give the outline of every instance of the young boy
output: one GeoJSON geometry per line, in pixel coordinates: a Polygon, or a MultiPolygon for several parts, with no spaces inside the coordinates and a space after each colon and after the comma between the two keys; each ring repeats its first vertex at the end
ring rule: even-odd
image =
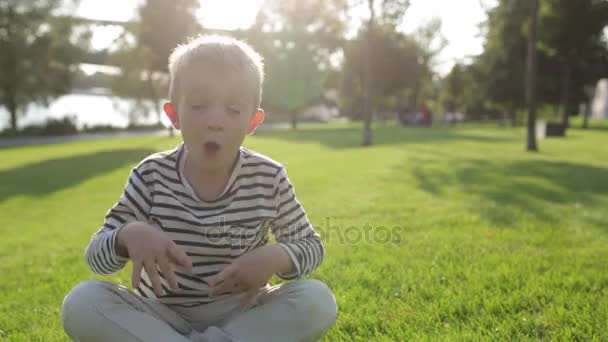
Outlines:
{"type": "Polygon", "coordinates": [[[261,57],[245,43],[227,37],[203,36],[177,47],[170,57],[170,101],[164,108],[174,127],[181,130],[183,141],[176,149],[151,155],[132,170],[121,198],[107,213],[103,227],[93,236],[86,250],[86,261],[96,274],[109,275],[122,269],[130,258],[133,264],[132,282],[136,294],[123,287],[106,282],[91,280],[78,284],[65,298],[62,309],[63,326],[68,335],[76,341],[301,341],[317,339],[334,323],[337,313],[335,298],[327,286],[317,280],[300,280],[271,287],[266,284],[273,274],[290,281],[305,276],[318,267],[324,257],[324,247],[297,199],[284,167],[276,161],[240,146],[246,135],[253,133],[265,116],[260,108],[263,71],[261,57]],[[278,242],[268,244],[269,231],[278,242]]]}

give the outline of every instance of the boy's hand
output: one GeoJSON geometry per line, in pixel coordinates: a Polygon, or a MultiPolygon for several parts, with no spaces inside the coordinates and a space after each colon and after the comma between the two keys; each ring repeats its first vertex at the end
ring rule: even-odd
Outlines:
{"type": "Polygon", "coordinates": [[[132,285],[135,288],[139,286],[140,280],[141,269],[144,268],[152,283],[154,291],[157,295],[162,295],[164,291],[161,286],[160,276],[157,267],[159,268],[172,289],[177,289],[178,286],[174,271],[173,264],[187,267],[191,267],[192,263],[191,259],[162,231],[146,223],[140,222],[133,222],[122,228],[117,237],[119,248],[125,249],[133,264],[132,285]]]}
{"type": "Polygon", "coordinates": [[[277,272],[289,272],[293,266],[288,254],[278,245],[269,245],[252,250],[236,259],[229,265],[216,275],[206,278],[210,288],[209,293],[211,297],[228,293],[237,293],[248,291],[250,295],[266,285],[269,279],[277,272]]]}

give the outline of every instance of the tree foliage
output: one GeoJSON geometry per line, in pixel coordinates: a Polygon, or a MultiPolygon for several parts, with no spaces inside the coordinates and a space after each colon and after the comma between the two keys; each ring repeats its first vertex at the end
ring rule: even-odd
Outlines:
{"type": "Polygon", "coordinates": [[[114,78],[111,87],[114,94],[118,96],[131,98],[136,101],[136,105],[128,115],[130,123],[148,114],[151,109],[156,112],[159,121],[162,112],[158,102],[168,94],[168,57],[177,44],[185,42],[189,38],[202,30],[195,15],[200,2],[196,0],[178,0],[174,1],[156,0],[147,0],[139,7],[137,19],[128,26],[118,42],[118,50],[111,55],[111,63],[119,66],[121,70],[120,74],[114,78]]]}
{"type": "Polygon", "coordinates": [[[265,2],[256,19],[256,23],[247,34],[250,42],[264,57],[267,76],[264,89],[264,107],[275,113],[287,114],[294,130],[297,126],[298,114],[301,110],[323,98],[324,92],[325,77],[331,69],[331,56],[342,46],[346,20],[347,4],[345,0],[317,0],[304,2],[295,0],[271,0],[265,2]]]}
{"type": "MultiPolygon", "coordinates": [[[[340,105],[343,112],[356,119],[362,119],[365,115],[363,108],[365,73],[365,59],[366,49],[371,48],[374,53],[371,69],[372,76],[370,86],[373,91],[373,99],[370,107],[371,111],[383,111],[396,110],[408,93],[414,95],[421,86],[422,78],[426,71],[422,56],[424,52],[413,37],[394,31],[388,27],[379,27],[374,31],[370,48],[365,42],[364,36],[368,33],[362,31],[357,38],[349,42],[345,49],[345,58],[342,71],[342,76],[339,90],[340,98],[340,105]]],[[[411,95],[412,101],[415,96],[411,95]]]]}
{"type": "Polygon", "coordinates": [[[0,2],[0,105],[6,108],[10,115],[10,127],[16,131],[18,127],[18,116],[32,103],[47,105],[53,99],[70,91],[72,82],[84,49],[88,48],[90,33],[86,30],[75,28],[70,17],[65,15],[75,3],[67,3],[57,0],[23,1],[10,0],[0,2]]]}
{"type": "MultiPolygon", "coordinates": [[[[589,100],[584,90],[593,85],[601,78],[608,76],[608,51],[604,29],[608,23],[608,2],[600,0],[545,0],[540,2],[538,25],[538,40],[536,53],[538,60],[538,75],[537,86],[539,104],[562,108],[563,122],[566,123],[567,113],[574,113],[580,102],[589,100]]],[[[485,39],[484,52],[473,61],[473,69],[477,72],[472,79],[483,91],[477,96],[487,98],[485,111],[497,113],[507,113],[515,122],[515,113],[525,107],[524,87],[526,72],[525,64],[531,1],[525,0],[501,1],[488,12],[488,19],[484,27],[485,39]]]]}

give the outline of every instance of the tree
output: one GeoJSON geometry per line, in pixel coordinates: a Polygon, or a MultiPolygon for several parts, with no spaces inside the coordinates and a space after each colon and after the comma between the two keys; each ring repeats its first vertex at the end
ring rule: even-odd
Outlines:
{"type": "Polygon", "coordinates": [[[478,64],[463,65],[461,64],[455,64],[450,73],[443,78],[441,82],[440,101],[444,109],[448,111],[460,111],[466,113],[468,118],[479,119],[492,110],[487,101],[486,89],[482,73],[480,72],[478,64]]]}
{"type": "Polygon", "coordinates": [[[18,128],[18,116],[31,102],[46,105],[53,99],[69,92],[73,78],[76,73],[78,61],[88,45],[90,34],[87,30],[75,30],[70,16],[58,16],[59,11],[71,11],[70,4],[59,0],[21,1],[8,0],[0,2],[0,63],[0,104],[6,108],[10,115],[10,126],[15,132],[18,128]]]}
{"type": "Polygon", "coordinates": [[[374,0],[367,0],[368,6],[370,12],[370,16],[367,25],[367,31],[365,29],[364,42],[363,77],[363,107],[364,121],[362,141],[362,146],[368,146],[372,144],[371,126],[372,114],[373,87],[372,85],[374,81],[372,69],[373,65],[374,52],[373,45],[376,21],[376,12],[374,0]]]}
{"type": "Polygon", "coordinates": [[[606,73],[606,44],[604,40],[604,30],[608,23],[608,2],[601,0],[579,0],[575,1],[563,0],[548,0],[543,2],[541,9],[543,13],[540,24],[543,29],[539,32],[539,46],[549,56],[554,59],[558,67],[560,90],[560,113],[564,128],[569,125],[569,113],[585,98],[584,86],[597,82],[601,75],[606,73]],[[604,66],[602,70],[598,70],[598,66],[604,66]]]}
{"type": "Polygon", "coordinates": [[[436,58],[447,45],[447,41],[441,33],[442,23],[439,18],[433,18],[425,24],[421,26],[413,32],[412,36],[419,48],[422,68],[420,78],[417,86],[413,95],[416,106],[419,104],[426,104],[438,100],[438,83],[437,76],[433,70],[436,65],[436,58]]]}
{"type": "Polygon", "coordinates": [[[488,18],[484,28],[486,33],[483,53],[476,59],[474,63],[485,86],[485,94],[495,108],[506,116],[509,116],[513,125],[517,123],[515,112],[525,107],[525,93],[522,89],[525,82],[526,68],[526,51],[527,41],[526,24],[529,18],[530,8],[530,0],[512,0],[500,2],[488,12],[488,18]]]}
{"type": "Polygon", "coordinates": [[[320,100],[324,93],[325,75],[331,68],[330,57],[342,44],[345,26],[346,0],[317,0],[304,2],[295,0],[271,0],[266,2],[258,14],[255,25],[246,33],[249,41],[264,57],[267,74],[264,90],[264,106],[273,110],[288,113],[293,130],[297,128],[298,113],[306,107],[320,100]]]}
{"type": "Polygon", "coordinates": [[[345,48],[345,55],[339,89],[339,100],[342,111],[357,119],[365,119],[367,113],[373,111],[380,111],[395,110],[404,105],[412,106],[421,86],[421,82],[427,66],[421,63],[424,52],[413,37],[393,30],[390,26],[376,28],[372,42],[372,47],[375,56],[370,71],[373,76],[370,81],[365,79],[368,48],[365,41],[367,32],[362,30],[357,37],[348,43],[345,48]],[[373,96],[369,101],[369,112],[365,111],[364,101],[365,84],[366,80],[373,91],[373,96]]]}
{"type": "Polygon", "coordinates": [[[529,31],[527,55],[526,68],[527,72],[526,83],[526,101],[528,109],[528,121],[527,144],[527,151],[537,151],[535,126],[536,116],[536,54],[537,32],[538,8],[538,0],[531,0],[531,5],[529,25],[529,31]]]}
{"type": "MultiPolygon", "coordinates": [[[[608,2],[600,0],[583,0],[579,1],[559,0],[548,0],[539,2],[538,25],[539,29],[535,54],[538,75],[543,75],[536,80],[537,98],[538,103],[557,107],[559,104],[563,124],[567,123],[568,113],[587,97],[584,92],[585,87],[595,83],[603,76],[608,75],[608,52],[603,37],[603,29],[608,22],[608,2]]],[[[491,107],[510,114],[514,124],[516,111],[525,108],[525,98],[521,86],[525,81],[526,70],[525,57],[529,34],[530,13],[532,2],[527,0],[511,0],[500,2],[488,12],[488,20],[485,26],[486,37],[483,52],[473,63],[486,87],[483,93],[491,102],[491,107]]]]}
{"type": "Polygon", "coordinates": [[[375,29],[378,24],[389,27],[396,31],[396,27],[400,24],[403,17],[410,3],[410,0],[366,0],[367,6],[370,14],[366,24],[364,43],[366,47],[363,68],[363,103],[364,123],[362,141],[362,146],[368,146],[372,144],[371,126],[372,114],[372,103],[374,96],[372,87],[374,75],[372,71],[374,60],[373,40],[375,36],[375,29]]]}
{"type": "Polygon", "coordinates": [[[162,111],[158,104],[168,91],[168,57],[177,44],[182,43],[201,29],[195,14],[199,4],[199,0],[178,0],[174,1],[156,0],[147,0],[139,7],[137,20],[130,25],[119,40],[119,49],[111,57],[111,63],[120,66],[121,72],[114,80],[112,87],[113,93],[119,96],[133,98],[139,106],[130,120],[134,119],[138,111],[145,113],[148,109],[142,104],[147,101],[151,102],[160,122],[162,111]]]}
{"type": "Polygon", "coordinates": [[[442,81],[440,100],[445,110],[449,112],[459,111],[463,111],[465,106],[464,97],[467,85],[465,78],[466,76],[465,71],[465,67],[456,63],[450,72],[442,81]]]}
{"type": "Polygon", "coordinates": [[[147,117],[151,112],[155,112],[160,123],[162,112],[159,105],[161,94],[165,93],[168,88],[168,77],[167,72],[155,71],[152,62],[156,56],[145,46],[137,46],[130,49],[126,48],[118,51],[111,55],[111,61],[120,66],[120,74],[111,78],[110,87],[113,95],[131,99],[136,103],[128,109],[127,117],[129,125],[133,125],[142,117],[147,117]]]}
{"type": "Polygon", "coordinates": [[[323,87],[324,75],[319,68],[313,57],[313,52],[300,45],[295,45],[290,48],[285,48],[278,51],[266,58],[268,76],[265,83],[264,92],[266,94],[264,100],[271,110],[283,111],[288,113],[292,129],[297,130],[298,113],[315,102],[318,102],[323,97],[324,91],[323,87]]]}

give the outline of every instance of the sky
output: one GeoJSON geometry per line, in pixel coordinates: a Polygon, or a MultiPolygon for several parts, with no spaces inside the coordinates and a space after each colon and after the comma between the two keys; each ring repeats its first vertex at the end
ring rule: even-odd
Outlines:
{"type": "MultiPolygon", "coordinates": [[[[436,71],[442,75],[447,74],[456,61],[465,61],[469,57],[482,52],[483,39],[479,34],[478,25],[484,21],[486,17],[483,6],[490,6],[497,0],[411,0],[412,4],[404,16],[403,30],[410,33],[434,17],[440,18],[442,22],[442,35],[447,39],[448,43],[437,58],[436,71]]],[[[201,0],[201,8],[198,12],[198,16],[205,27],[231,30],[229,29],[246,28],[253,24],[257,13],[262,4],[263,0],[201,0]]],[[[82,0],[75,15],[88,18],[121,21],[127,21],[132,18],[139,0],[82,0]]],[[[106,27],[95,29],[93,36],[93,47],[99,49],[107,47],[120,32],[120,28],[106,27]]],[[[358,14],[353,15],[364,17],[365,13],[358,14]]]]}

